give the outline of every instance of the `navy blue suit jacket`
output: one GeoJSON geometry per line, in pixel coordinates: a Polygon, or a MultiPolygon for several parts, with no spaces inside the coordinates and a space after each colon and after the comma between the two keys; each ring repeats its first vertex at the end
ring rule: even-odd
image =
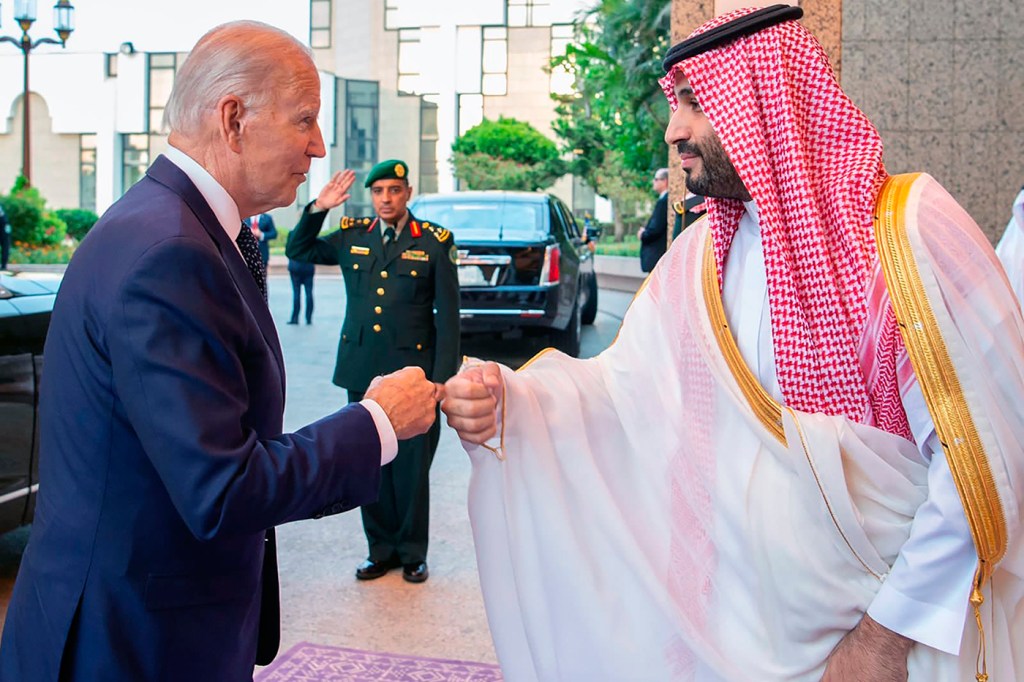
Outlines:
{"type": "Polygon", "coordinates": [[[261,611],[265,530],[286,521],[340,512],[376,500],[380,474],[380,440],[369,412],[359,404],[346,407],[293,434],[282,434],[285,382],[282,352],[267,305],[237,250],[196,188],[176,166],[160,156],[140,181],[104,215],[81,245],[68,268],[58,296],[46,344],[40,406],[40,486],[35,521],[12,596],[0,646],[0,680],[251,680],[261,611]]]}

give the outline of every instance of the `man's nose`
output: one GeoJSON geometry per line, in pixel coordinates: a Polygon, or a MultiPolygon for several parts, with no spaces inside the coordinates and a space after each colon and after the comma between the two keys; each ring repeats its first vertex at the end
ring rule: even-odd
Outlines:
{"type": "Polygon", "coordinates": [[[319,125],[315,123],[309,146],[308,145],[307,152],[309,156],[317,158],[324,158],[326,155],[326,149],[322,134],[319,125]]]}
{"type": "Polygon", "coordinates": [[[692,132],[688,121],[682,107],[680,107],[672,114],[664,135],[665,142],[669,145],[674,145],[679,142],[689,140],[692,132]]]}

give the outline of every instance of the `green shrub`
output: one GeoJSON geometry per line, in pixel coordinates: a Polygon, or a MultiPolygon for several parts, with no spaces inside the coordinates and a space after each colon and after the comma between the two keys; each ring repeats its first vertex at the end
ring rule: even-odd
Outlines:
{"type": "Polygon", "coordinates": [[[81,241],[96,222],[98,218],[97,214],[91,211],[84,209],[73,208],[71,209],[59,209],[55,212],[57,217],[65,223],[67,227],[67,234],[76,240],[81,241]]]}
{"type": "Polygon", "coordinates": [[[12,241],[18,241],[32,245],[55,245],[63,241],[67,232],[67,226],[55,213],[46,208],[45,200],[35,187],[28,186],[23,176],[19,176],[16,180],[10,195],[3,199],[4,210],[10,223],[12,241]]]}
{"type": "Polygon", "coordinates": [[[471,189],[539,190],[551,185],[566,172],[566,164],[560,159],[557,145],[528,123],[500,116],[497,121],[485,119],[457,139],[452,146],[454,174],[471,189]]]}
{"type": "Polygon", "coordinates": [[[36,243],[37,233],[42,222],[43,208],[29,198],[19,195],[9,195],[0,199],[11,229],[11,237],[13,242],[36,243]]]}
{"type": "Polygon", "coordinates": [[[49,211],[44,211],[42,215],[42,219],[39,226],[38,237],[33,243],[41,246],[58,245],[62,243],[67,235],[67,224],[57,216],[55,212],[49,211]]]}
{"type": "Polygon", "coordinates": [[[62,245],[37,246],[15,241],[12,246],[10,257],[10,263],[15,264],[67,264],[74,252],[74,248],[62,245]]]}

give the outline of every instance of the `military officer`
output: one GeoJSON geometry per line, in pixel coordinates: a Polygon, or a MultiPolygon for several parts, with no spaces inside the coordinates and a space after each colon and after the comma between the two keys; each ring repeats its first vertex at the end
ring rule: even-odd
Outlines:
{"type": "MultiPolygon", "coordinates": [[[[457,252],[451,232],[438,225],[417,220],[406,207],[412,193],[405,162],[390,159],[373,166],[366,179],[376,215],[371,217],[343,217],[340,229],[324,237],[318,236],[329,210],[348,200],[355,173],[349,170],[336,173],[312,203],[307,206],[290,239],[286,254],[291,259],[322,264],[340,265],[346,286],[347,302],[333,382],[348,390],[350,403],[360,401],[372,378],[409,365],[421,367],[432,381],[443,383],[456,372],[459,355],[459,292],[456,266],[457,252]]],[[[356,570],[357,579],[372,580],[401,565],[404,579],[418,584],[428,578],[427,555],[429,504],[429,469],[440,437],[439,419],[426,434],[401,443],[395,461],[383,467],[378,503],[362,506],[363,523],[369,546],[369,556],[356,570]]]]}

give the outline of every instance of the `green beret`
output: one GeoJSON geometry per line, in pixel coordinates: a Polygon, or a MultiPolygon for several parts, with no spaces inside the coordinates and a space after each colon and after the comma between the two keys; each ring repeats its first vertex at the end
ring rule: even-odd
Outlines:
{"type": "Polygon", "coordinates": [[[390,159],[377,164],[369,171],[364,184],[365,187],[370,187],[375,181],[383,179],[397,179],[402,180],[408,183],[408,167],[406,163],[400,160],[394,159],[390,159]]]}

